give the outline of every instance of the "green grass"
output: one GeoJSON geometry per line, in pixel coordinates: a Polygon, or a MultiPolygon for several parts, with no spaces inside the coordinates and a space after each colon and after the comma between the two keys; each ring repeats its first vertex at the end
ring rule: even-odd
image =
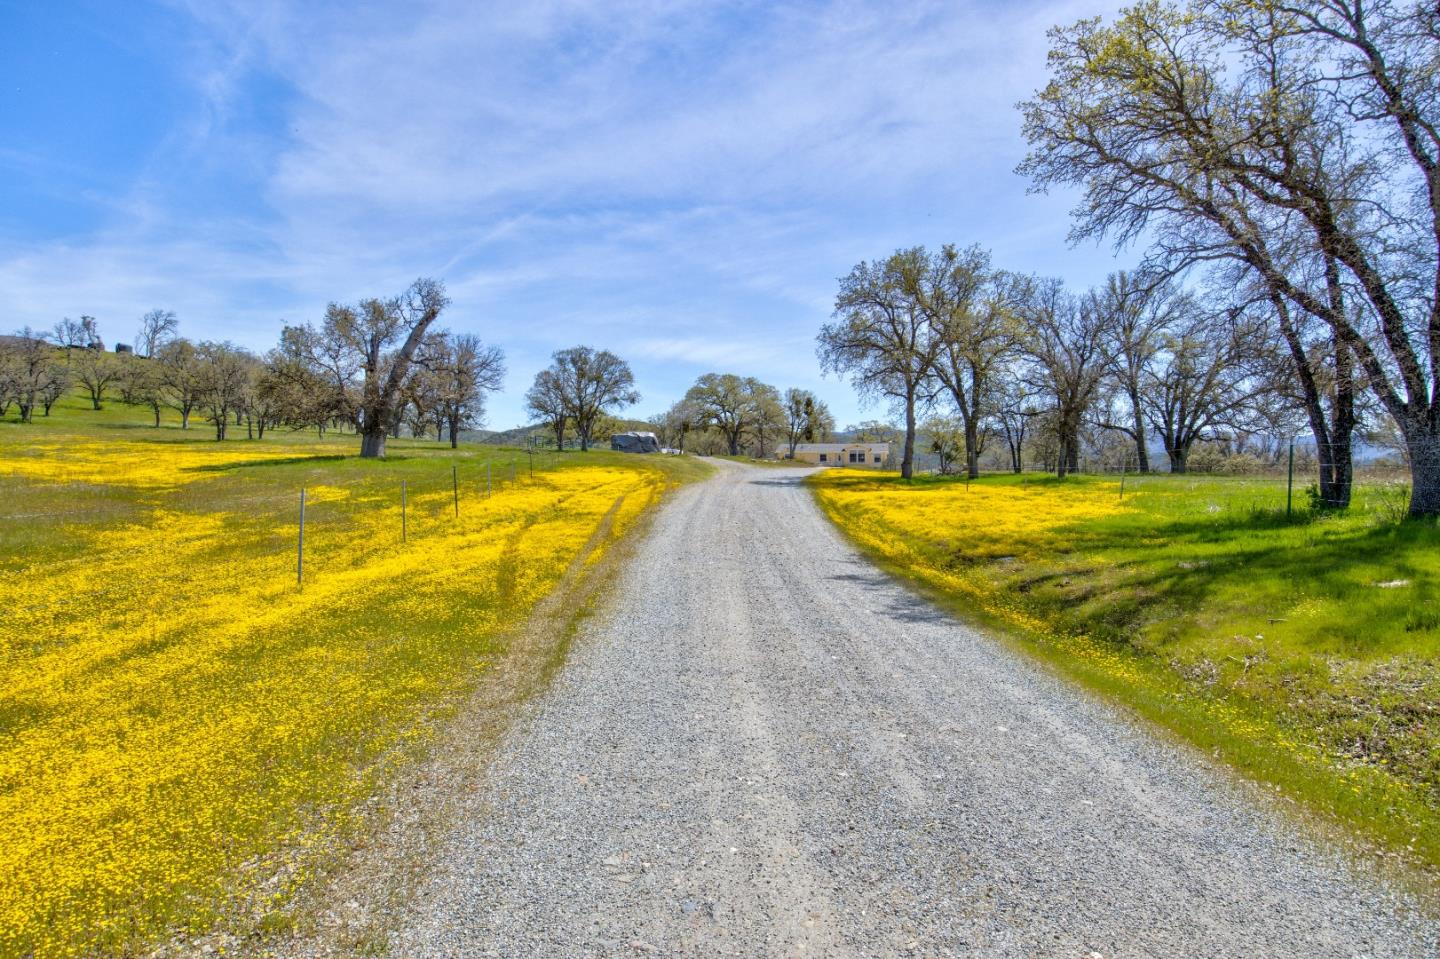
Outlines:
{"type": "Polygon", "coordinates": [[[826,513],[888,568],[915,581],[958,612],[1001,626],[1031,652],[1098,691],[1128,705],[1259,781],[1424,868],[1440,869],[1440,529],[1434,522],[1402,520],[1404,493],[1388,482],[1361,484],[1349,512],[1310,511],[1298,492],[1293,516],[1287,519],[1285,479],[1159,476],[1128,479],[1122,508],[1115,478],[986,476],[967,489],[964,479],[822,476],[812,479],[826,513]],[[1046,517],[1083,501],[1091,514],[1051,523],[1046,517]]]}

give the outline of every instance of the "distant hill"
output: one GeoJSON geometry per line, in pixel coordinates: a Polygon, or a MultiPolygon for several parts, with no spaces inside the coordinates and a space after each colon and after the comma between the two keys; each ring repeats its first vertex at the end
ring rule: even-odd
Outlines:
{"type": "MultiPolygon", "coordinates": [[[[461,441],[504,446],[525,446],[528,436],[535,433],[543,442],[553,445],[553,434],[547,426],[541,423],[519,426],[502,431],[481,429],[477,430],[463,430],[460,435],[461,441]]],[[[637,431],[653,431],[653,427],[644,420],[612,420],[614,432],[637,431]]],[[[566,432],[566,446],[578,446],[578,440],[571,429],[566,432]]],[[[596,440],[597,445],[608,447],[609,433],[601,440],[596,440]]]]}

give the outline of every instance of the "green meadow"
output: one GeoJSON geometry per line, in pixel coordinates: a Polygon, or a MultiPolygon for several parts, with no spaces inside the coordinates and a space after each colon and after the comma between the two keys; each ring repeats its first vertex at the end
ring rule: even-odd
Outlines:
{"type": "Polygon", "coordinates": [[[975,480],[928,477],[913,480],[836,471],[812,480],[822,507],[865,551],[963,615],[999,626],[1021,646],[1066,674],[1146,716],[1262,783],[1373,840],[1377,849],[1429,868],[1440,867],[1440,528],[1431,520],[1405,520],[1405,488],[1385,477],[1360,481],[1349,511],[1312,510],[1302,488],[1296,490],[1288,514],[1285,478],[1152,475],[1126,478],[1085,476],[1067,478],[997,475],[975,480]]]}

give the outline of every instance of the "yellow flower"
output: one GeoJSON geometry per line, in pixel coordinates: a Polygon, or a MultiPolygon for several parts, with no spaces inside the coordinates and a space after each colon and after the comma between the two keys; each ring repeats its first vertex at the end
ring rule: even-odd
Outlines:
{"type": "Polygon", "coordinates": [[[620,535],[663,490],[663,477],[649,469],[589,466],[539,472],[484,497],[471,474],[455,519],[449,473],[408,495],[408,540],[401,543],[399,497],[361,481],[309,487],[304,589],[296,588],[296,497],[261,484],[234,501],[202,495],[215,466],[315,455],[316,445],[105,442],[78,437],[4,452],[0,469],[27,488],[106,492],[94,510],[57,511],[39,550],[7,537],[0,556],[8,575],[0,578],[0,815],[7,837],[0,849],[0,955],[71,956],[125,948],[173,923],[202,930],[228,902],[281,900],[310,874],[305,864],[348,826],[348,809],[424,740],[500,650],[504,636],[556,583],[618,501],[611,538],[620,535]],[[127,490],[126,509],[94,519],[111,492],[127,490]]]}

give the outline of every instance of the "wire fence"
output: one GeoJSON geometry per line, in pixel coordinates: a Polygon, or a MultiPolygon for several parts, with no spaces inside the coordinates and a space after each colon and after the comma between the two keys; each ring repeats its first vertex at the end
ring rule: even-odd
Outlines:
{"type": "MultiPolygon", "coordinates": [[[[465,528],[471,520],[494,520],[485,507],[494,497],[526,485],[577,460],[549,450],[536,449],[482,462],[452,462],[447,472],[402,465],[405,475],[336,483],[329,477],[309,487],[277,485],[262,493],[236,496],[206,483],[139,491],[102,487],[82,493],[112,500],[127,494],[135,498],[103,506],[76,508],[36,508],[25,504],[35,499],[34,490],[12,490],[15,509],[0,512],[0,566],[19,576],[33,569],[48,575],[86,568],[101,569],[125,560],[156,559],[154,542],[137,545],[127,531],[145,529],[177,556],[221,549],[250,561],[272,557],[285,562],[298,587],[317,570],[313,560],[324,560],[335,546],[363,556],[386,547],[402,547],[419,536],[465,528]],[[225,517],[222,531],[209,524],[188,533],[182,526],[162,533],[159,529],[170,513],[184,518],[225,517]],[[390,529],[394,538],[355,544],[356,533],[390,529]],[[376,525],[375,518],[385,513],[386,522],[376,525]]],[[[43,490],[48,497],[68,495],[62,485],[43,490]]]]}
{"type": "MultiPolygon", "coordinates": [[[[1162,453],[1142,473],[1135,451],[1078,457],[1065,471],[1066,475],[1114,480],[1118,499],[1145,493],[1177,494],[1194,512],[1211,514],[1258,513],[1283,513],[1288,517],[1336,511],[1373,513],[1395,521],[1408,515],[1413,494],[1440,493],[1440,486],[1416,485],[1404,460],[1372,456],[1356,462],[1353,447],[1341,449],[1348,469],[1335,466],[1335,456],[1322,456],[1317,444],[1290,444],[1263,457],[1249,452],[1182,462],[1183,469],[1162,453]]],[[[1056,480],[1060,475],[1054,464],[1034,460],[1016,468],[991,462],[978,467],[976,479],[999,476],[1018,476],[1021,483],[1056,480]]],[[[940,472],[969,480],[969,471],[963,460],[940,472]]]]}

